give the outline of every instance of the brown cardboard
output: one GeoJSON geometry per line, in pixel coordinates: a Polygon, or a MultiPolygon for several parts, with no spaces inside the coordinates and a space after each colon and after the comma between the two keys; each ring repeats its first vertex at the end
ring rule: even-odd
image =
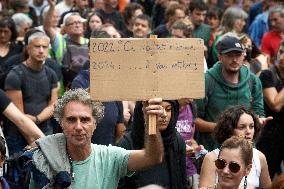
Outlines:
{"type": "Polygon", "coordinates": [[[92,39],[90,41],[90,87],[91,97],[96,100],[106,101],[121,100],[146,100],[155,97],[160,97],[168,100],[184,98],[192,98],[196,99],[204,97],[204,47],[202,39],[176,39],[172,38],[144,39],[116,39],[112,38],[104,39],[92,39]]]}

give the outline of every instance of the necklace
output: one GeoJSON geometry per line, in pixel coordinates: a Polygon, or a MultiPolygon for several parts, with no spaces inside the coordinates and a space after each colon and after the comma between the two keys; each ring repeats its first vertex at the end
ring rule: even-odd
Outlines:
{"type": "Polygon", "coordinates": [[[73,168],[73,162],[68,152],[66,152],[67,154],[70,165],[70,170],[71,180],[74,181],[75,179],[75,174],[73,168]]]}

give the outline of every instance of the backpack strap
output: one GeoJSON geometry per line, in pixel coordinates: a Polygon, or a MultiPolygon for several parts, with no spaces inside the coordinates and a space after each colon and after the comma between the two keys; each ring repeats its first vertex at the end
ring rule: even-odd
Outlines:
{"type": "MultiPolygon", "coordinates": [[[[208,106],[210,96],[213,94],[215,88],[216,82],[215,78],[213,77],[209,74],[208,73],[207,93],[206,91],[205,107],[207,107],[207,104],[208,106]]],[[[249,87],[249,91],[250,89],[251,95],[250,103],[252,106],[253,101],[254,101],[253,97],[255,93],[255,82],[252,76],[250,75],[252,74],[251,72],[248,80],[248,82],[247,80],[249,87]]]]}
{"type": "Polygon", "coordinates": [[[22,81],[25,81],[26,80],[26,76],[24,66],[23,68],[24,64],[20,64],[14,68],[15,72],[19,75],[22,81]]]}
{"type": "Polygon", "coordinates": [[[206,108],[209,103],[209,99],[212,94],[213,94],[216,82],[215,78],[213,78],[209,73],[208,75],[207,90],[205,98],[205,106],[206,108]]]}
{"type": "Polygon", "coordinates": [[[254,88],[255,84],[255,80],[254,82],[252,75],[251,77],[252,73],[251,72],[248,80],[249,89],[251,94],[250,103],[250,107],[252,107],[254,101],[255,87],[254,88]]]}
{"type": "Polygon", "coordinates": [[[50,84],[51,84],[52,80],[52,78],[50,70],[47,70],[52,68],[50,68],[45,64],[43,64],[43,67],[45,71],[45,73],[47,77],[50,84]]]}

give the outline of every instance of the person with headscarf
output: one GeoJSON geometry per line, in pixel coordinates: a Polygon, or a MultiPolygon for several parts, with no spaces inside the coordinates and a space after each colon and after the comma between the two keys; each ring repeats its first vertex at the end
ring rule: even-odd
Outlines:
{"type": "MultiPolygon", "coordinates": [[[[122,189],[133,188],[137,188],[145,186],[151,184],[155,184],[171,189],[182,189],[186,187],[186,183],[185,148],[186,150],[184,141],[181,137],[177,132],[175,128],[179,112],[179,107],[177,101],[163,101],[162,105],[165,109],[164,115],[158,117],[157,127],[161,133],[162,138],[164,146],[164,157],[162,163],[159,164],[145,170],[136,172],[132,177],[126,177],[120,181],[118,188],[122,189]]],[[[127,133],[123,137],[118,144],[118,146],[130,150],[136,150],[144,148],[145,121],[142,109],[142,102],[137,102],[135,108],[134,113],[134,117],[131,130],[127,133]]]]}

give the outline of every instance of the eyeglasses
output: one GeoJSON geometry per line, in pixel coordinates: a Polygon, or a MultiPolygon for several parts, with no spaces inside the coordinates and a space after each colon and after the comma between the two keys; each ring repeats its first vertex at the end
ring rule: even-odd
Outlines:
{"type": "MultiPolygon", "coordinates": [[[[237,162],[231,161],[228,166],[229,166],[229,170],[233,173],[237,173],[240,169],[241,167],[237,162]]],[[[224,169],[226,167],[227,163],[224,159],[218,158],[219,159],[215,160],[215,165],[217,168],[218,169],[224,169]]]]}

